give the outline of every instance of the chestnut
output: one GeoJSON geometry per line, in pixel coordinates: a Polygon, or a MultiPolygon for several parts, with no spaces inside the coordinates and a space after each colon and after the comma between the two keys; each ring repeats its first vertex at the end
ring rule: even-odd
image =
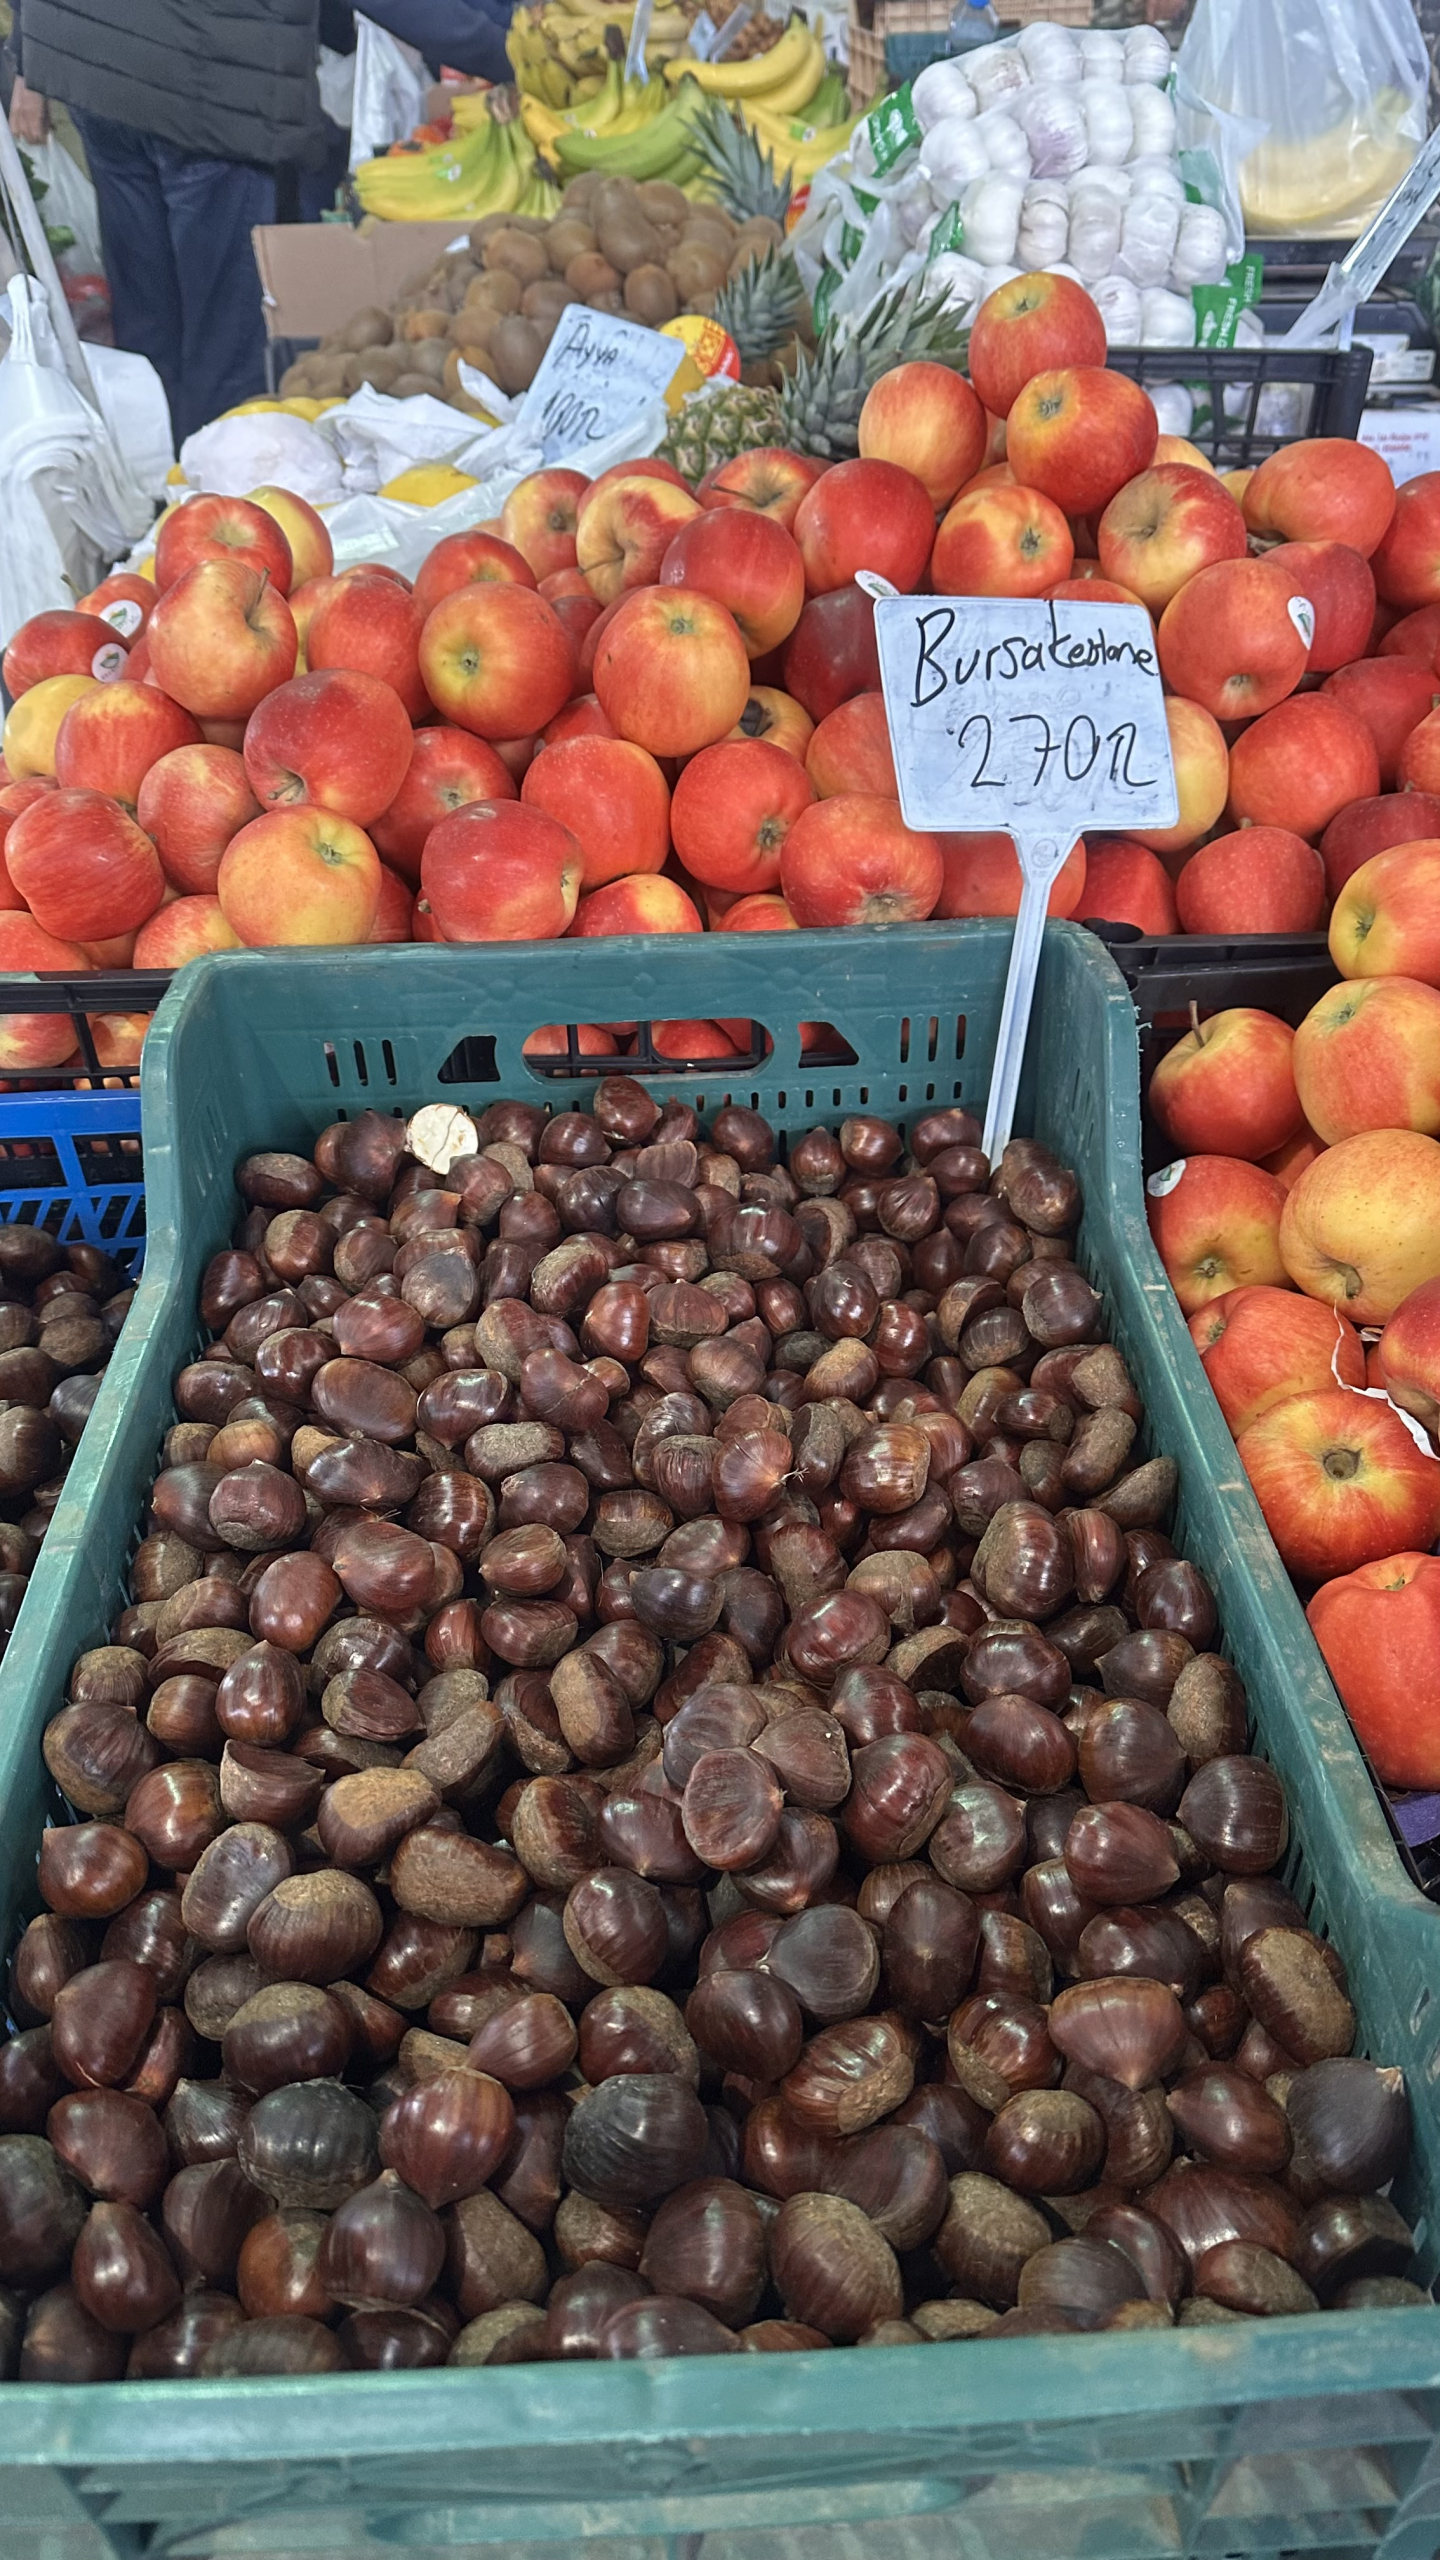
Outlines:
{"type": "Polygon", "coordinates": [[[571,2114],[564,2134],[563,2171],[566,2182],[596,2202],[614,2208],[648,2204],[701,2173],[709,2132],[705,2115],[692,2089],[674,2073],[621,2075],[583,2094],[571,2114]]]}
{"type": "Polygon", "coordinates": [[[378,2167],[376,2120],[363,2099],[336,2081],[315,2080],[275,2090],[258,2098],[242,2128],[236,2157],[248,2178],[281,2208],[330,2211],[374,2178],[378,2167]]]}
{"type": "Polygon", "coordinates": [[[904,2299],[900,2270],[893,2250],[864,2212],[841,2196],[800,2194],[783,2203],[770,2234],[770,2263],[788,2317],[818,2329],[837,2343],[855,2341],[879,2321],[901,2317],[904,2299]]]}
{"type": "Polygon", "coordinates": [[[729,2179],[703,2178],[675,2189],[661,2204],[651,2224],[640,2261],[639,2275],[656,2291],[698,2303],[729,2328],[738,2327],[753,2316],[765,2284],[767,2272],[766,2232],[758,2204],[745,2189],[729,2179]]]}

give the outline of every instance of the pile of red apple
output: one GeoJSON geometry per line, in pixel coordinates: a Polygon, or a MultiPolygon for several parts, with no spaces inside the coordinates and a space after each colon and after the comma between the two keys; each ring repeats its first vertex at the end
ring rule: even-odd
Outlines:
{"type": "MultiPolygon", "coordinates": [[[[1396,490],[1377,456],[1341,439],[1302,444],[1222,480],[1193,446],[1160,435],[1146,394],[1106,366],[1100,314],[1070,279],[1036,275],[1002,286],[976,315],[967,381],[941,364],[907,363],[877,382],[860,418],[860,458],[828,467],[780,449],[749,450],[690,489],[667,461],[531,475],[492,523],[438,542],[412,584],[375,562],[336,574],[323,522],[290,492],[192,499],[162,520],[151,581],[115,576],[72,612],[37,615],[11,641],[0,832],[0,971],[176,966],[201,952],[244,946],[785,929],[1014,912],[1020,875],[1008,836],[918,834],[902,824],[878,679],[871,604],[855,573],[877,572],[902,591],[1139,601],[1156,619],[1181,803],[1177,825],[1145,838],[1078,839],[1053,893],[1052,912],[1130,921],[1151,932],[1313,929],[1350,870],[1382,846],[1440,830],[1440,474],[1396,490]]],[[[66,1064],[68,1019],[9,1015],[0,1026],[0,1072],[66,1064]]],[[[725,1058],[741,1025],[660,1025],[661,1054],[725,1058]]],[[[145,1017],[118,1015],[97,1026],[103,1063],[134,1063],[145,1017]]],[[[612,1052],[625,1032],[585,1025],[587,1047],[612,1052]]]]}
{"type": "Polygon", "coordinates": [[[1330,952],[1342,974],[1294,1030],[1272,1013],[1237,1007],[1200,1022],[1162,1058],[1149,1085],[1153,1115],[1179,1157],[1148,1182],[1151,1229],[1280,1556],[1307,1595],[1311,1627],[1381,1782],[1396,1788],[1440,1789],[1440,1557],[1432,1553],[1440,1528],[1440,934],[1440,841],[1392,846],[1361,865],[1341,887],[1330,922],[1330,952]]]}

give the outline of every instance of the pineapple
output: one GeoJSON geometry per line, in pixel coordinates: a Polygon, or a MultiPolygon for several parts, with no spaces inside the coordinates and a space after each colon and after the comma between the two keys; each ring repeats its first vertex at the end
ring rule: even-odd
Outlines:
{"type": "Polygon", "coordinates": [[[924,359],[959,367],[968,351],[968,332],[947,308],[942,297],[911,284],[884,294],[858,322],[847,318],[826,324],[813,355],[802,353],[778,395],[780,432],[777,441],[794,451],[831,461],[852,458],[858,452],[858,420],[866,394],[880,376],[903,362],[924,359]]]}
{"type": "Polygon", "coordinates": [[[763,146],[757,134],[721,97],[710,96],[691,123],[691,146],[700,155],[717,187],[721,203],[739,222],[763,215],[783,225],[793,192],[788,174],[777,169],[772,152],[763,146]]]}
{"type": "Polygon", "coordinates": [[[662,457],[672,462],[693,487],[708,471],[746,450],[778,442],[779,403],[774,391],[734,385],[692,392],[683,402],[660,449],[662,457]]]}
{"type": "Polygon", "coordinates": [[[772,357],[793,338],[804,298],[799,276],[789,252],[772,247],[740,267],[719,290],[714,299],[713,316],[718,325],[729,332],[745,365],[757,365],[772,357]]]}

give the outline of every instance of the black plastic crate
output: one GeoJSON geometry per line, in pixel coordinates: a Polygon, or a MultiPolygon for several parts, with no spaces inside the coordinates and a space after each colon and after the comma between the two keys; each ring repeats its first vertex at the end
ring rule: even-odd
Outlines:
{"type": "Polygon", "coordinates": [[[1208,404],[1208,424],[1201,414],[1189,434],[1220,470],[1246,468],[1301,437],[1356,437],[1366,403],[1372,363],[1371,349],[1208,348],[1109,348],[1106,363],[1147,387],[1180,383],[1195,396],[1198,413],[1208,404]],[[1260,414],[1265,396],[1295,389],[1301,394],[1298,402],[1284,401],[1284,416],[1260,414]]]}

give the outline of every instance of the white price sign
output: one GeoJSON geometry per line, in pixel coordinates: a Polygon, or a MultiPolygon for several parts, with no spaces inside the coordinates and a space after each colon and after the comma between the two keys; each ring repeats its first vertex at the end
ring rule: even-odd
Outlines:
{"type": "Polygon", "coordinates": [[[666,392],[686,352],[683,342],[615,316],[572,304],[563,314],[519,413],[519,424],[532,428],[542,440],[544,465],[572,460],[583,468],[587,450],[619,433],[641,408],[666,392]]]}
{"type": "Polygon", "coordinates": [[[1008,832],[1017,844],[1022,887],[983,1142],[993,1158],[1010,1135],[1049,894],[1076,836],[1087,828],[1121,832],[1172,826],[1179,812],[1153,624],[1143,608],[1102,603],[886,595],[876,599],[875,623],[881,678],[902,810],[907,826],[930,832],[1008,832]]]}

